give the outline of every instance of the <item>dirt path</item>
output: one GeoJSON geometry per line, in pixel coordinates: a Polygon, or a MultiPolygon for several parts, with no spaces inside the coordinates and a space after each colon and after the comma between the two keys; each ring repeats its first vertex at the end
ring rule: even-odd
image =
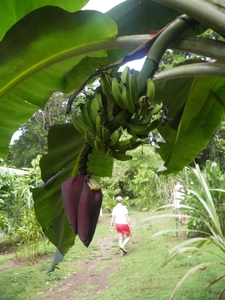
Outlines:
{"type": "MultiPolygon", "coordinates": [[[[120,256],[120,250],[117,248],[118,244],[116,230],[113,234],[109,234],[104,238],[99,238],[97,244],[99,248],[92,251],[92,257],[88,259],[79,259],[76,263],[76,268],[74,273],[70,274],[62,280],[58,282],[57,286],[38,292],[33,300],[69,300],[67,299],[75,300],[87,300],[91,299],[106,289],[109,283],[108,279],[117,269],[124,258],[120,256]]],[[[19,262],[13,258],[7,261],[4,265],[4,269],[11,269],[17,267],[26,267],[26,263],[19,262]]],[[[10,244],[8,247],[6,246],[0,250],[0,254],[4,254],[11,253],[13,250],[10,244]]],[[[37,264],[50,259],[48,258],[53,255],[51,255],[40,257],[38,259],[37,264]]],[[[132,249],[137,242],[137,237],[133,236],[130,247],[132,249]]],[[[107,218],[101,220],[104,225],[105,222],[108,226],[109,221],[107,218]]]]}
{"type": "Polygon", "coordinates": [[[80,261],[78,265],[80,271],[74,273],[63,281],[56,287],[45,292],[38,293],[38,299],[59,300],[74,299],[78,300],[85,299],[91,299],[91,297],[96,295],[106,288],[108,281],[108,277],[115,272],[118,266],[117,262],[121,259],[120,253],[112,254],[111,246],[115,245],[115,235],[109,235],[107,238],[99,240],[98,243],[102,248],[98,251],[98,256],[95,256],[94,258],[87,261],[80,261]],[[108,265],[103,262],[110,261],[108,265]],[[116,262],[112,264],[112,260],[116,262]]]}

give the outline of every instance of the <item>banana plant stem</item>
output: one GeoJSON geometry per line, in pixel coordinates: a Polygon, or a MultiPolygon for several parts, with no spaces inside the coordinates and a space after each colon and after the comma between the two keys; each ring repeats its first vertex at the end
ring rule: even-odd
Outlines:
{"type": "Polygon", "coordinates": [[[196,77],[194,76],[203,77],[220,77],[224,78],[225,76],[225,72],[224,65],[215,63],[210,63],[204,62],[206,63],[198,63],[187,65],[174,67],[174,68],[163,71],[157,74],[154,78],[154,82],[155,84],[166,81],[178,78],[191,77],[196,77]]]}
{"type": "Polygon", "coordinates": [[[186,31],[191,28],[194,29],[198,23],[194,20],[186,15],[182,15],[173,22],[169,24],[169,26],[161,33],[152,46],[148,52],[147,57],[140,73],[137,79],[138,83],[138,95],[140,96],[145,94],[146,88],[146,82],[148,78],[153,78],[154,74],[158,69],[159,63],[164,53],[173,42],[186,31]]]}
{"type": "Polygon", "coordinates": [[[225,26],[224,9],[224,5],[223,1],[216,1],[194,0],[182,1],[180,0],[155,0],[153,1],[167,6],[171,8],[186,14],[200,23],[212,29],[221,35],[225,37],[225,26]],[[220,6],[220,2],[222,3],[220,6]]]}
{"type": "Polygon", "coordinates": [[[84,148],[80,157],[79,165],[79,169],[80,175],[85,175],[87,174],[87,170],[88,166],[87,168],[88,157],[90,153],[91,153],[93,149],[94,148],[90,146],[90,145],[86,143],[84,148]]]}

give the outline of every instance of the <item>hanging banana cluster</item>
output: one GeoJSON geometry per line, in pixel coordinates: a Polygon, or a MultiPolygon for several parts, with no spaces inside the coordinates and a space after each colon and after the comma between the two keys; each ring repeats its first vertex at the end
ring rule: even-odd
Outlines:
{"type": "Polygon", "coordinates": [[[126,67],[122,73],[120,78],[112,77],[108,73],[103,73],[100,79],[100,88],[97,88],[92,96],[87,96],[83,104],[80,105],[80,110],[81,118],[73,118],[73,123],[75,127],[85,139],[87,144],[81,156],[79,174],[67,179],[62,185],[62,197],[65,210],[69,223],[74,233],[79,236],[84,245],[88,247],[93,237],[97,223],[102,202],[102,194],[101,187],[91,176],[88,172],[87,167],[88,156],[93,148],[105,155],[123,161],[130,160],[132,157],[125,152],[136,148],[142,144],[142,139],[148,137],[150,131],[158,127],[161,121],[159,112],[163,111],[164,116],[168,113],[162,109],[162,105],[154,103],[155,86],[152,80],[148,79],[146,85],[146,94],[140,97],[138,96],[137,73],[126,67]]]}
{"type": "Polygon", "coordinates": [[[100,78],[100,87],[94,93],[93,97],[87,97],[84,103],[80,105],[81,115],[81,119],[75,118],[73,120],[74,126],[83,136],[88,144],[104,155],[111,156],[119,160],[128,160],[132,158],[131,156],[126,154],[126,151],[134,149],[143,143],[141,139],[148,137],[149,132],[157,128],[160,123],[160,118],[155,118],[162,109],[162,105],[154,103],[155,87],[151,77],[146,81],[146,94],[138,98],[138,93],[137,78],[138,72],[129,69],[129,67],[125,67],[120,78],[114,77],[105,72],[100,78]],[[124,140],[124,136],[127,136],[127,133],[132,136],[124,140]]]}

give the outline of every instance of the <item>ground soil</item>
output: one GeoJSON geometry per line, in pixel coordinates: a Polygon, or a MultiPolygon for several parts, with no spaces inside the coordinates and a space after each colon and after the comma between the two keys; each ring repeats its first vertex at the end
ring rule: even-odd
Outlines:
{"type": "Polygon", "coordinates": [[[74,299],[78,300],[83,299],[83,296],[79,296],[79,291],[80,291],[84,288],[92,286],[88,290],[89,300],[93,296],[98,294],[105,289],[108,283],[108,277],[117,269],[118,265],[118,261],[121,257],[119,252],[116,254],[112,255],[112,252],[110,250],[110,244],[114,244],[115,236],[110,235],[105,239],[99,242],[99,244],[102,245],[99,255],[93,259],[86,261],[79,262],[79,267],[80,271],[74,273],[63,281],[56,287],[44,293],[44,292],[40,293],[40,299],[56,300],[58,299],[62,300],[67,299],[74,299]],[[115,260],[115,263],[108,268],[101,272],[96,274],[96,269],[103,261],[108,259],[115,260]],[[103,246],[107,244],[107,249],[103,246]],[[78,295],[74,296],[77,291],[78,295]]]}
{"type": "MultiPolygon", "coordinates": [[[[102,246],[101,247],[100,252],[98,249],[98,254],[94,258],[87,261],[79,261],[78,268],[80,271],[75,272],[62,281],[55,287],[50,289],[43,292],[39,292],[36,299],[40,300],[44,299],[53,300],[75,299],[77,300],[84,299],[81,295],[81,291],[87,287],[88,287],[88,299],[90,299],[95,295],[99,294],[103,290],[105,289],[108,283],[108,279],[111,274],[115,272],[119,264],[120,259],[122,259],[119,249],[113,253],[112,248],[114,244],[115,248],[115,238],[117,238],[116,232],[115,234],[109,234],[106,238],[99,240],[98,244],[102,246]],[[98,273],[96,273],[96,269],[101,268],[101,263],[108,259],[116,261],[112,265],[111,263],[109,267],[98,273]]],[[[27,266],[27,262],[22,262],[15,259],[9,259],[4,265],[4,270],[19,267],[23,267],[27,266]]],[[[8,254],[14,251],[13,247],[9,244],[4,245],[0,245],[0,255],[8,254]]],[[[51,258],[52,260],[52,255],[45,255],[43,256],[39,256],[35,264],[47,261],[51,258]]]]}

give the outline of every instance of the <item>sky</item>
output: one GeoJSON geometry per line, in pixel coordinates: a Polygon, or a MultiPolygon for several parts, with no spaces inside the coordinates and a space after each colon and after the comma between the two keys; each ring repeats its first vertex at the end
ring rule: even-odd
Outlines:
{"type": "Polygon", "coordinates": [[[119,4],[120,3],[124,2],[126,0],[90,0],[86,6],[83,8],[86,9],[97,10],[103,12],[103,13],[109,10],[113,7],[119,4]]]}
{"type": "MultiPolygon", "coordinates": [[[[82,9],[94,10],[97,10],[102,12],[104,13],[109,10],[113,7],[125,1],[126,0],[90,0],[86,6],[82,9]]],[[[119,71],[121,71],[126,67],[124,66],[128,66],[132,69],[140,70],[141,69],[145,59],[140,59],[142,60],[138,60],[130,62],[120,68],[119,71]]],[[[18,139],[21,133],[21,131],[17,130],[12,137],[11,142],[11,144],[14,140],[18,139]]]]}
{"type": "MultiPolygon", "coordinates": [[[[85,5],[84,9],[97,10],[103,12],[103,13],[109,10],[113,7],[127,0],[90,0],[86,6],[85,5]]],[[[132,69],[140,70],[145,60],[145,57],[144,59],[136,60],[128,63],[120,68],[119,71],[121,71],[126,67],[124,66],[128,66],[132,69]]]]}

